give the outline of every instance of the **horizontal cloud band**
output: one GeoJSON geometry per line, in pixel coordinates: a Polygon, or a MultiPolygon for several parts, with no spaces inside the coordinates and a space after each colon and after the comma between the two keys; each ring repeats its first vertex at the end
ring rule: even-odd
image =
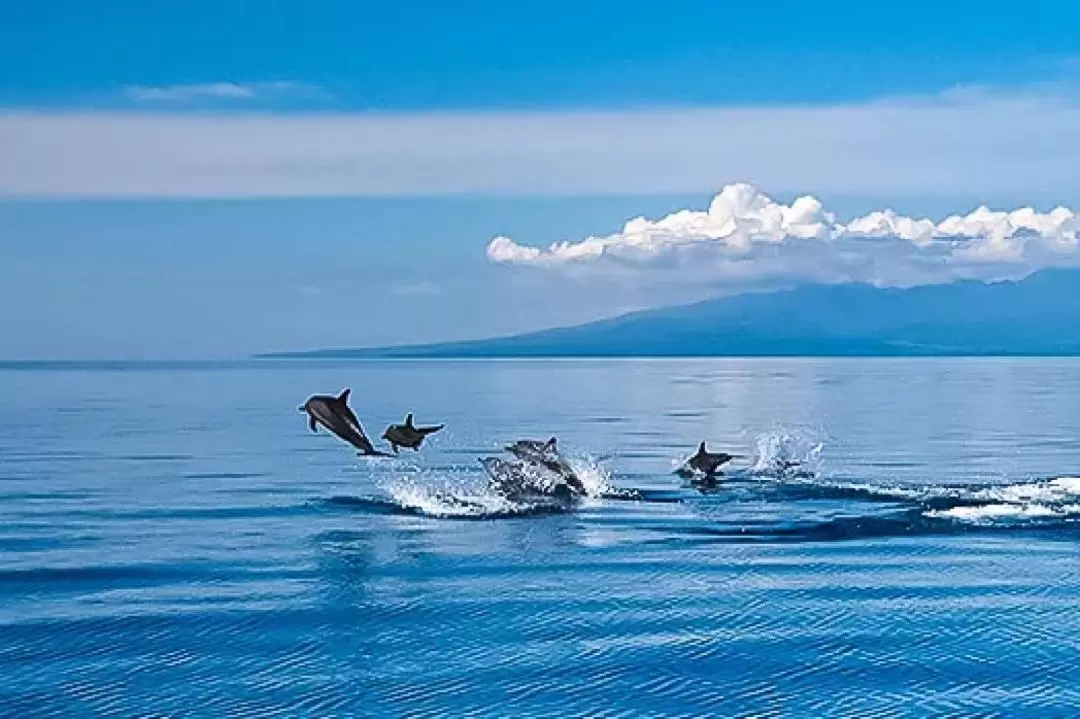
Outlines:
{"type": "Polygon", "coordinates": [[[1076,257],[1080,222],[1075,212],[1061,206],[1045,214],[1029,207],[1006,212],[981,207],[965,215],[953,215],[938,223],[928,219],[902,216],[890,210],[877,211],[843,224],[814,197],[801,196],[788,205],[778,203],[748,183],[726,185],[705,211],[682,210],[655,221],[639,217],[628,221],[620,232],[609,235],[555,243],[546,248],[522,246],[507,237],[495,237],[487,247],[488,258],[497,263],[550,267],[615,264],[624,268],[669,267],[673,262],[694,273],[719,277],[736,275],[745,280],[777,275],[821,279],[856,279],[887,284],[903,284],[985,274],[974,269],[978,264],[1055,264],[1076,257]]]}
{"type": "MultiPolygon", "coordinates": [[[[852,197],[1055,197],[1080,184],[1080,105],[1072,99],[1037,96],[1003,97],[978,94],[812,107],[687,108],[607,111],[356,113],[62,112],[0,111],[0,197],[204,197],[635,194],[701,192],[745,177],[779,191],[813,187],[815,192],[852,197]]],[[[213,100],[252,104],[298,87],[284,84],[239,85],[216,83],[205,85],[128,89],[135,101],[175,107],[177,103],[213,100]]]]}

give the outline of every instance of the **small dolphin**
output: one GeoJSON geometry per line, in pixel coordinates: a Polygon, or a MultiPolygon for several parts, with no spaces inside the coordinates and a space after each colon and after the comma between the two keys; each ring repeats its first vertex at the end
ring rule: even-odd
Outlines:
{"type": "Polygon", "coordinates": [[[546,441],[534,440],[519,440],[503,448],[516,456],[520,454],[541,455],[557,453],[557,437],[552,437],[546,441]]]}
{"type": "Polygon", "coordinates": [[[445,426],[441,424],[433,426],[421,427],[415,427],[413,423],[413,416],[410,412],[405,419],[404,424],[389,426],[384,432],[382,436],[392,447],[394,454],[398,454],[398,448],[403,447],[418,450],[426,436],[439,431],[445,426]]]}
{"type": "Polygon", "coordinates": [[[736,456],[723,452],[711,453],[707,451],[704,440],[699,446],[697,452],[684,463],[675,473],[681,476],[688,477],[704,476],[710,478],[716,474],[720,466],[725,464],[736,456]]]}
{"type": "Polygon", "coordinates": [[[359,450],[362,455],[383,456],[390,456],[375,449],[365,433],[357,417],[348,405],[350,389],[346,388],[336,397],[325,395],[316,395],[309,398],[299,410],[308,414],[311,432],[316,432],[320,424],[332,433],[359,450]]]}
{"type": "Polygon", "coordinates": [[[564,500],[570,500],[575,494],[562,478],[554,474],[550,475],[551,482],[544,482],[544,477],[537,475],[535,466],[521,460],[507,460],[496,457],[486,457],[479,460],[489,477],[489,487],[497,493],[509,499],[516,500],[541,497],[546,497],[564,500]]]}
{"type": "Polygon", "coordinates": [[[503,448],[519,459],[529,463],[537,464],[557,474],[575,494],[583,495],[587,493],[584,484],[569,464],[558,452],[556,437],[551,437],[547,442],[534,440],[519,440],[513,444],[503,448]]]}

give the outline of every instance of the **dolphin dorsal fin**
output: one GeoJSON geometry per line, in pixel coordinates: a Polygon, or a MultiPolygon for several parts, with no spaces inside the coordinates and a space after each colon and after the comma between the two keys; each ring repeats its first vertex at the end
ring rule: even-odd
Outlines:
{"type": "Polygon", "coordinates": [[[557,438],[553,436],[549,439],[545,445],[545,450],[550,451],[556,451],[556,446],[557,438]]]}
{"type": "Polygon", "coordinates": [[[337,398],[337,401],[341,403],[347,403],[351,392],[351,388],[345,388],[340,394],[337,398]]]}
{"type": "Polygon", "coordinates": [[[698,453],[699,455],[703,455],[707,454],[706,443],[705,441],[702,441],[699,446],[698,449],[698,453]]]}
{"type": "Polygon", "coordinates": [[[411,429],[414,428],[413,419],[413,413],[408,413],[405,419],[405,426],[411,429]]]}

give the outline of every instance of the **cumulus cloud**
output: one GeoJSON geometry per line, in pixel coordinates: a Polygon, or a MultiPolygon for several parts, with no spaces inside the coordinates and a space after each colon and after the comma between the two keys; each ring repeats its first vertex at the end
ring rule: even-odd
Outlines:
{"type": "Polygon", "coordinates": [[[313,89],[309,86],[285,81],[274,81],[242,84],[227,82],[162,86],[130,86],[124,89],[124,96],[138,103],[169,103],[180,104],[203,100],[251,100],[268,96],[295,93],[306,93],[313,89]]]}
{"type": "Polygon", "coordinates": [[[775,279],[800,279],[826,281],[860,280],[880,284],[903,285],[1014,273],[1038,267],[1077,261],[1080,220],[1075,212],[1062,206],[1045,213],[1030,207],[997,212],[983,206],[965,214],[952,215],[940,221],[904,216],[886,208],[843,223],[814,196],[800,196],[789,204],[779,203],[748,183],[735,183],[722,188],[705,211],[682,210],[653,221],[640,216],[628,221],[620,231],[604,236],[557,242],[545,248],[522,246],[504,235],[492,239],[487,248],[487,257],[496,263],[555,268],[591,267],[600,270],[651,272],[677,269],[679,279],[744,283],[775,279]]]}
{"type": "MultiPolygon", "coordinates": [[[[237,197],[463,195],[584,195],[698,193],[746,178],[780,193],[810,188],[818,194],[869,197],[1057,197],[1080,184],[1080,104],[1069,97],[964,95],[809,107],[761,107],[535,112],[295,113],[161,112],[166,98],[192,96],[174,88],[156,88],[157,112],[0,112],[0,195],[27,197],[237,197]]],[[[217,105],[257,106],[259,88],[220,86],[217,105]]]]}

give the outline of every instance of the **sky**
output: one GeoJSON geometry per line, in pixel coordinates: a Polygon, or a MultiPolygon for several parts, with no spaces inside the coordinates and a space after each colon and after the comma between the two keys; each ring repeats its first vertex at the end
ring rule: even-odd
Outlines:
{"type": "Polygon", "coordinates": [[[856,281],[895,285],[1019,276],[1041,267],[1075,263],[1080,202],[1080,8],[1070,3],[866,3],[586,2],[555,11],[548,3],[58,2],[5,3],[0,18],[0,358],[224,358],[266,351],[421,342],[488,336],[575,323],[636,309],[794,283],[856,281]]]}

